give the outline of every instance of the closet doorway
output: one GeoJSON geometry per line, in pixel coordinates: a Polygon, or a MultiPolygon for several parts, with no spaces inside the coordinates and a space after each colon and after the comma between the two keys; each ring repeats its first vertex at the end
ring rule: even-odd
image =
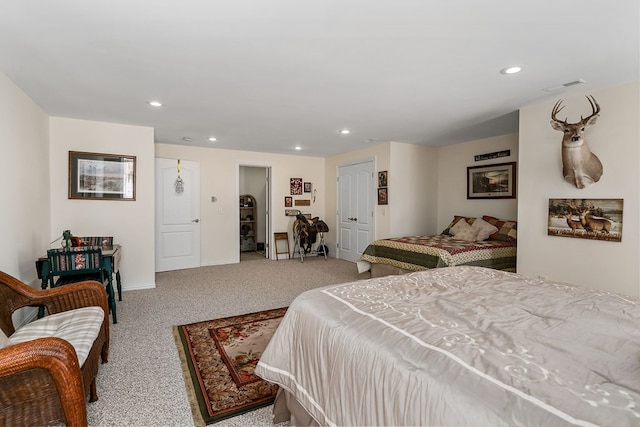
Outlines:
{"type": "Polygon", "coordinates": [[[239,208],[238,218],[241,220],[238,222],[239,250],[240,251],[239,258],[240,262],[255,259],[270,258],[270,240],[271,230],[269,213],[270,209],[270,174],[271,168],[267,166],[242,164],[238,166],[238,204],[239,208]],[[251,195],[255,201],[255,217],[254,236],[247,236],[242,226],[242,220],[246,219],[246,212],[249,210],[240,208],[240,195],[251,195]],[[255,244],[250,240],[255,238],[255,244]]]}

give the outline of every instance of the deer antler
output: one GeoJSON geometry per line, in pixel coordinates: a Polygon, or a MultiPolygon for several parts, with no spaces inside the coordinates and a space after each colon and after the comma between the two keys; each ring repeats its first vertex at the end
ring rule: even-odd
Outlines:
{"type": "Polygon", "coordinates": [[[551,117],[553,121],[563,124],[568,124],[566,117],[564,121],[562,121],[557,119],[556,116],[564,107],[565,106],[561,106],[562,102],[563,102],[561,98],[560,100],[557,101],[552,110],[551,117]]]}
{"type": "Polygon", "coordinates": [[[593,113],[589,116],[583,119],[581,115],[581,120],[584,124],[588,121],[593,117],[599,114],[600,110],[600,106],[592,95],[588,96],[586,96],[592,108],[593,113]]]}

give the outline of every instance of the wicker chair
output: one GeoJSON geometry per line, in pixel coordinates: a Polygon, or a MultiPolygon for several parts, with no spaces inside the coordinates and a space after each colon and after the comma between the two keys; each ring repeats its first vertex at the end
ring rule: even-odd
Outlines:
{"type": "Polygon", "coordinates": [[[104,286],[97,282],[87,281],[47,290],[34,289],[4,272],[0,272],[0,328],[10,339],[15,330],[11,316],[17,309],[29,306],[44,306],[48,314],[61,313],[80,308],[96,306],[101,307],[104,317],[97,337],[94,341],[84,363],[80,367],[75,349],[70,343],[60,338],[39,338],[0,349],[0,425],[48,425],[65,423],[69,427],[87,425],[86,401],[97,401],[97,396],[95,380],[100,358],[104,364],[108,360],[109,341],[109,326],[107,297],[104,286]]]}

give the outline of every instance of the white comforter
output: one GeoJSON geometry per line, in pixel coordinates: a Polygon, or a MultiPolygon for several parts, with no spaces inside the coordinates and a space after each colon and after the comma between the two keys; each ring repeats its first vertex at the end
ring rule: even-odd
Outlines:
{"type": "Polygon", "coordinates": [[[306,292],[294,301],[259,362],[255,373],[290,392],[319,423],[325,425],[399,425],[552,426],[569,425],[640,426],[640,305],[637,300],[603,292],[596,292],[479,267],[453,267],[349,283],[306,292]]]}

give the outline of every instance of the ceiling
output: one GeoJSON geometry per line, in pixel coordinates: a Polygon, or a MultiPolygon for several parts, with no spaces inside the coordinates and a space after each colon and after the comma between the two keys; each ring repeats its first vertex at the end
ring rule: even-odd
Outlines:
{"type": "MultiPolygon", "coordinates": [[[[130,0],[88,1],[0,0],[0,70],[51,116],[148,126],[155,128],[155,142],[277,153],[328,156],[391,141],[415,144],[441,145],[517,132],[520,107],[570,96],[582,96],[600,88],[639,80],[640,4],[637,0],[539,0],[526,2],[509,0],[180,0],[130,0]],[[498,71],[513,64],[524,67],[520,74],[504,75],[498,71]],[[564,88],[562,84],[582,79],[585,83],[564,88]],[[165,105],[157,109],[147,104],[154,99],[165,105]],[[352,131],[347,135],[338,133],[343,127],[352,131]]],[[[585,114],[591,112],[585,100],[585,114]]]]}

